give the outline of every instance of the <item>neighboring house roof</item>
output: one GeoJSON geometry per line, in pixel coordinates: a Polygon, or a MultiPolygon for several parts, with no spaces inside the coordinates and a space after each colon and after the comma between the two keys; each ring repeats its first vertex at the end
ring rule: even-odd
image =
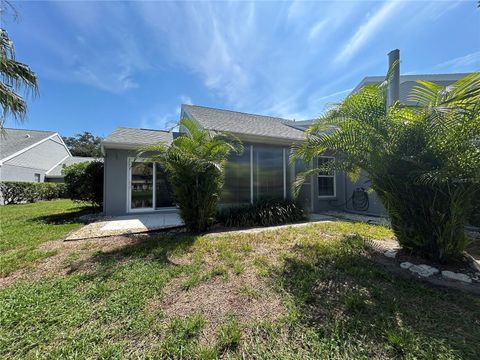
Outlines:
{"type": "Polygon", "coordinates": [[[309,127],[312,125],[315,120],[316,119],[309,119],[311,120],[306,120],[292,121],[288,122],[289,125],[298,129],[304,131],[309,127]]]}
{"type": "Polygon", "coordinates": [[[0,162],[19,154],[52,137],[59,134],[52,131],[45,131],[33,130],[19,129],[5,128],[0,133],[0,162]]]}
{"type": "MultiPolygon", "coordinates": [[[[417,81],[421,80],[433,82],[443,86],[447,86],[464,77],[470,73],[452,73],[450,74],[427,74],[405,75],[400,75],[400,92],[399,97],[401,103],[409,105],[413,105],[415,104],[407,100],[413,88],[418,85],[417,81]]],[[[385,79],[385,76],[368,76],[363,79],[354,89],[352,93],[356,92],[365,85],[382,83],[385,79]]]]}
{"type": "Polygon", "coordinates": [[[130,149],[135,149],[141,146],[160,142],[164,142],[169,145],[173,140],[173,133],[168,131],[147,129],[126,128],[122,127],[116,129],[102,141],[102,146],[107,148],[130,149]]]}
{"type": "Polygon", "coordinates": [[[64,159],[58,164],[54,167],[46,172],[45,176],[49,178],[63,178],[62,171],[65,167],[70,165],[75,164],[86,162],[91,162],[96,160],[98,161],[102,161],[104,160],[100,158],[86,157],[78,157],[72,156],[64,159]]]}
{"type": "Polygon", "coordinates": [[[258,137],[264,137],[291,140],[304,140],[305,138],[303,131],[296,128],[291,125],[292,121],[276,117],[265,116],[220,109],[191,105],[182,104],[182,114],[197,121],[203,128],[210,130],[228,132],[236,134],[258,137]]]}

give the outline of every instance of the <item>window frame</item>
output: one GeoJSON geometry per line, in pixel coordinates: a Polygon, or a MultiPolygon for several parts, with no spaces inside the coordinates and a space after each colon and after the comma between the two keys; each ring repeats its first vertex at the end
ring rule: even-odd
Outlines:
{"type": "MultiPolygon", "coordinates": [[[[333,174],[323,174],[317,173],[317,188],[318,198],[321,199],[327,199],[336,198],[337,193],[336,178],[336,171],[333,171],[333,174]],[[331,195],[320,195],[319,192],[319,188],[318,179],[321,178],[332,178],[333,180],[333,194],[331,195]]],[[[329,159],[333,159],[333,162],[335,162],[335,157],[333,156],[319,156],[317,159],[317,167],[318,165],[318,159],[323,158],[329,159]]]]}

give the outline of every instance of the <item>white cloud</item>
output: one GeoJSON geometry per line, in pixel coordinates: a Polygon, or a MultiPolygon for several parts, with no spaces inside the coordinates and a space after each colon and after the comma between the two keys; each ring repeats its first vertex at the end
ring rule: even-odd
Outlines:
{"type": "Polygon", "coordinates": [[[321,20],[312,26],[308,34],[308,37],[309,41],[314,41],[321,33],[326,27],[327,23],[328,25],[328,20],[321,20]]]}
{"type": "Polygon", "coordinates": [[[372,15],[369,19],[359,26],[357,30],[338,54],[335,58],[337,62],[343,63],[347,63],[358,50],[374,35],[379,32],[387,20],[391,17],[401,4],[399,0],[385,2],[376,13],[372,15]]]}
{"type": "Polygon", "coordinates": [[[73,36],[68,32],[57,31],[49,33],[40,32],[31,34],[35,39],[38,45],[43,51],[48,50],[57,56],[48,65],[44,72],[47,76],[64,81],[86,84],[108,92],[118,93],[137,88],[139,84],[135,78],[137,74],[149,68],[150,66],[139,45],[134,33],[123,25],[129,22],[129,10],[124,6],[113,6],[107,3],[85,2],[58,2],[53,3],[62,20],[71,25],[73,29],[68,29],[75,34],[73,36]]]}
{"type": "Polygon", "coordinates": [[[186,95],[181,95],[180,98],[181,105],[182,104],[192,105],[193,103],[191,97],[190,97],[186,95]]]}
{"type": "Polygon", "coordinates": [[[459,57],[446,61],[435,66],[436,69],[440,69],[446,71],[460,72],[463,71],[469,71],[480,68],[480,51],[472,53],[459,57]]]}
{"type": "Polygon", "coordinates": [[[309,99],[313,102],[320,102],[324,100],[329,99],[336,97],[340,96],[338,95],[343,95],[349,93],[353,90],[353,88],[350,88],[343,90],[333,93],[326,95],[325,95],[318,97],[314,97],[313,99],[309,99]]]}

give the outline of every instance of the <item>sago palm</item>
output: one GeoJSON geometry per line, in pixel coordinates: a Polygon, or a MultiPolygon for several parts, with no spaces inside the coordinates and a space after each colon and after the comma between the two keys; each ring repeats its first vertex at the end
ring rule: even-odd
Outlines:
{"type": "Polygon", "coordinates": [[[447,87],[420,80],[409,97],[417,106],[407,106],[397,103],[387,108],[388,75],[382,84],[368,85],[329,110],[308,131],[307,141],[295,148],[293,156],[309,161],[329,150],[336,155],[337,160],[322,167],[308,170],[297,179],[297,186],[304,178],[319,171],[342,170],[347,172],[354,178],[363,170],[369,174],[373,190],[377,192],[389,214],[394,232],[402,246],[438,260],[445,261],[460,256],[466,245],[464,230],[465,219],[471,211],[471,200],[478,187],[480,175],[480,73],[474,73],[447,87]]]}
{"type": "Polygon", "coordinates": [[[179,124],[180,128],[180,135],[174,139],[171,145],[163,143],[154,144],[141,149],[140,156],[147,156],[150,161],[159,163],[165,170],[173,193],[173,197],[180,210],[180,214],[188,230],[195,233],[202,232],[214,223],[217,206],[224,180],[224,168],[228,155],[233,152],[240,153],[244,150],[242,144],[234,135],[206,130],[190,119],[182,119],[179,124]]]}

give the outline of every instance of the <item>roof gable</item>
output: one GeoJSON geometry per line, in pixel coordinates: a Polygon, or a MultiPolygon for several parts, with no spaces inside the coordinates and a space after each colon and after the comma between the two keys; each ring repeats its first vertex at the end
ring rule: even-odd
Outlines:
{"type": "Polygon", "coordinates": [[[56,132],[48,131],[31,130],[21,129],[3,128],[4,132],[0,132],[0,160],[3,160],[29,148],[46,139],[56,134],[56,132]]]}

